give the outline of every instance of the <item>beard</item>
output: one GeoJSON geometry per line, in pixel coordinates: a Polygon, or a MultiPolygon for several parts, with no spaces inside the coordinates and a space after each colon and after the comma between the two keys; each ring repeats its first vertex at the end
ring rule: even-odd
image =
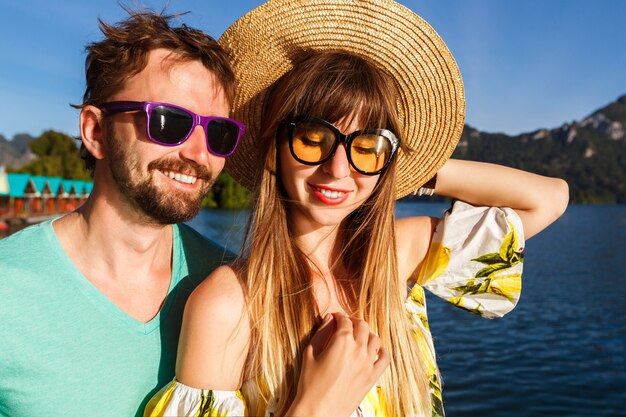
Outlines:
{"type": "Polygon", "coordinates": [[[202,201],[212,186],[216,179],[208,168],[190,161],[186,161],[172,157],[155,160],[149,163],[145,172],[137,156],[122,143],[114,138],[114,131],[112,135],[107,140],[110,146],[108,164],[112,177],[118,188],[129,204],[140,212],[146,222],[153,224],[165,225],[189,221],[197,215],[202,205],[202,201]],[[201,181],[201,186],[194,192],[185,192],[173,189],[165,190],[159,185],[155,175],[160,175],[157,170],[178,172],[197,177],[197,181],[201,181]]]}

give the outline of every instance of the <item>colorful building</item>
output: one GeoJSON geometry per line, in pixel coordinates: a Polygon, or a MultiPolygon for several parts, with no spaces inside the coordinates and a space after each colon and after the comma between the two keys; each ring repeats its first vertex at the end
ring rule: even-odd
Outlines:
{"type": "Polygon", "coordinates": [[[11,218],[39,216],[72,211],[84,202],[93,188],[93,183],[85,181],[64,179],[57,177],[38,176],[20,173],[6,173],[3,167],[0,167],[0,218],[11,218]]]}

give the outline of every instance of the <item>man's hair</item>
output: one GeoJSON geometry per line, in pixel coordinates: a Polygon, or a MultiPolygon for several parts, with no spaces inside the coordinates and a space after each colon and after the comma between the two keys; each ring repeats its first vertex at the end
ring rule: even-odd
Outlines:
{"type": "MultiPolygon", "coordinates": [[[[161,48],[173,51],[172,60],[177,61],[199,61],[214,74],[230,103],[234,93],[235,77],[225,52],[212,37],[199,30],[183,25],[175,27],[170,25],[171,21],[181,15],[167,15],[162,12],[158,14],[147,11],[135,11],[124,7],[129,15],[125,20],[112,25],[99,19],[99,26],[104,36],[103,40],[88,44],[86,48],[87,54],[85,65],[86,87],[82,104],[74,107],[81,108],[87,105],[100,105],[106,102],[123,87],[125,81],[143,70],[147,65],[149,54],[152,50],[161,48]]],[[[96,160],[82,145],[81,154],[87,168],[93,172],[96,160]]]]}

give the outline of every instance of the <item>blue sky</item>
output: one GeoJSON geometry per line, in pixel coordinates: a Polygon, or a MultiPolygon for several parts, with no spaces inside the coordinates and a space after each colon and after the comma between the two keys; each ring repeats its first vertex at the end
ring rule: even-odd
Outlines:
{"type": "MultiPolygon", "coordinates": [[[[623,30],[626,17],[626,0],[400,0],[402,4],[410,8],[430,23],[445,41],[457,60],[465,83],[467,100],[467,123],[483,131],[515,134],[542,128],[550,128],[582,118],[626,93],[626,37],[623,30]]],[[[49,128],[76,135],[78,114],[68,103],[80,103],[84,88],[84,45],[101,37],[97,27],[97,17],[113,23],[126,16],[116,0],[74,1],[64,0],[0,0],[2,23],[0,27],[0,133],[9,139],[19,132],[37,136],[49,128]]],[[[247,11],[261,4],[262,0],[135,0],[133,4],[161,10],[165,4],[170,12],[192,12],[181,21],[201,29],[217,38],[232,23],[247,11]]]]}

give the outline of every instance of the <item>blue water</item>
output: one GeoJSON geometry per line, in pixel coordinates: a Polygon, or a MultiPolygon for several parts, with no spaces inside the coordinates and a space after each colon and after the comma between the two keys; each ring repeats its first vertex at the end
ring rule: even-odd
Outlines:
{"type": "MultiPolygon", "coordinates": [[[[605,416],[626,416],[626,213],[626,206],[571,206],[563,216],[547,229],[527,242],[522,297],[516,309],[501,319],[486,320],[458,309],[432,296],[428,297],[429,316],[444,383],[444,403],[448,417],[509,417],[563,416],[572,417],[605,416]]],[[[237,251],[247,216],[246,212],[212,210],[203,212],[190,224],[203,234],[237,251]]],[[[440,215],[448,206],[441,204],[417,203],[398,203],[398,217],[414,215],[440,215]]]]}

